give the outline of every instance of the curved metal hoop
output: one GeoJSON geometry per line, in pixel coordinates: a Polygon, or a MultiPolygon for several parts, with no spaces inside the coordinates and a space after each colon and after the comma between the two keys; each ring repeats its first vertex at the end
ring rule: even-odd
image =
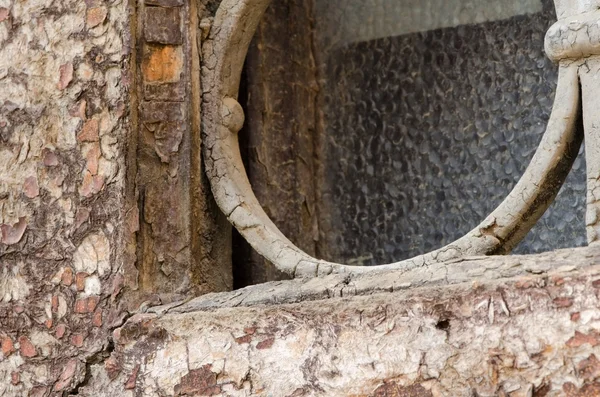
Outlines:
{"type": "Polygon", "coordinates": [[[572,166],[582,141],[582,134],[577,133],[576,125],[579,117],[580,101],[577,64],[565,62],[560,64],[559,78],[553,110],[545,133],[528,167],[515,187],[498,207],[475,228],[461,238],[435,251],[396,263],[371,267],[356,267],[333,263],[313,258],[297,247],[284,236],[264,211],[253,192],[241,159],[237,134],[244,122],[244,113],[237,100],[242,68],[251,39],[270,0],[224,0],[221,4],[204,50],[203,80],[211,85],[204,88],[203,129],[206,169],[217,204],[252,247],[282,271],[293,276],[313,276],[339,272],[357,273],[385,269],[408,269],[467,256],[501,254],[508,253],[527,233],[553,201],[572,166]]]}

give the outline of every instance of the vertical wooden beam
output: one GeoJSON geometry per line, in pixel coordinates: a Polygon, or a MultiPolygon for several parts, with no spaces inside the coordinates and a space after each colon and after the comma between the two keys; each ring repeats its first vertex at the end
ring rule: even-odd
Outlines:
{"type": "Polygon", "coordinates": [[[137,47],[139,115],[137,122],[137,171],[136,180],[138,192],[139,223],[136,277],[129,277],[129,286],[133,293],[131,304],[135,306],[146,300],[167,302],[188,296],[231,289],[232,285],[230,265],[231,255],[227,255],[229,226],[222,220],[222,216],[210,203],[210,191],[202,175],[200,148],[200,89],[197,33],[198,23],[197,8],[194,1],[174,0],[140,0],[138,4],[138,43],[137,47]],[[217,243],[221,249],[215,250],[217,243]]]}

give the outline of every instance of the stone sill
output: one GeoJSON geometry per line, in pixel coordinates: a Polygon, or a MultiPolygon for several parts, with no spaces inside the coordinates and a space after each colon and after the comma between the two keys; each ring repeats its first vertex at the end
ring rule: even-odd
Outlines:
{"type": "Polygon", "coordinates": [[[512,278],[525,279],[529,276],[565,276],[597,271],[593,265],[600,265],[600,246],[566,249],[533,255],[489,256],[470,257],[445,263],[437,264],[405,271],[400,270],[375,272],[355,275],[335,274],[320,278],[298,279],[265,283],[230,292],[207,294],[186,302],[179,302],[150,308],[148,312],[159,314],[172,313],[186,313],[236,307],[268,306],[330,299],[334,298],[371,295],[378,293],[409,292],[421,288],[428,288],[470,283],[475,287],[481,284],[498,282],[512,278]]]}
{"type": "Polygon", "coordinates": [[[397,271],[351,276],[333,275],[319,279],[293,280],[263,284],[228,293],[209,294],[187,302],[151,308],[129,319],[125,325],[114,332],[114,350],[106,362],[90,365],[91,379],[79,389],[79,395],[94,396],[355,396],[577,396],[600,395],[600,260],[600,247],[561,250],[537,255],[475,258],[403,272],[397,271]]]}

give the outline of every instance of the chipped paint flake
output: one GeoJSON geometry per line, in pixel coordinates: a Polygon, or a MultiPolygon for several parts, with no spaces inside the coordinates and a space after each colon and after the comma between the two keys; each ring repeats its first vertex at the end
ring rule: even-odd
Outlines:
{"type": "Polygon", "coordinates": [[[84,272],[90,274],[97,272],[100,277],[105,276],[111,269],[109,261],[110,257],[110,244],[107,238],[103,232],[90,235],[85,238],[79,246],[73,257],[73,263],[77,272],[84,272]]]}

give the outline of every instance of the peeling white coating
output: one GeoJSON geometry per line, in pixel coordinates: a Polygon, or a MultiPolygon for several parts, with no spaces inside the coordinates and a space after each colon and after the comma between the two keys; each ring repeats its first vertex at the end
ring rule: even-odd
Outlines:
{"type": "Polygon", "coordinates": [[[207,172],[217,204],[250,245],[282,271],[291,275],[308,277],[332,273],[357,273],[393,268],[408,269],[446,261],[470,255],[506,254],[522,239],[551,203],[563,182],[575,157],[581,141],[575,130],[579,107],[578,66],[566,62],[561,64],[554,108],[544,136],[528,168],[513,190],[492,214],[467,235],[443,248],[411,259],[387,265],[365,268],[331,263],[314,258],[300,250],[283,235],[265,213],[253,193],[241,159],[237,137],[243,118],[240,114],[241,108],[236,101],[242,67],[250,40],[270,0],[224,0],[217,12],[211,32],[203,47],[205,63],[203,73],[206,83],[204,101],[204,137],[207,172]]]}

